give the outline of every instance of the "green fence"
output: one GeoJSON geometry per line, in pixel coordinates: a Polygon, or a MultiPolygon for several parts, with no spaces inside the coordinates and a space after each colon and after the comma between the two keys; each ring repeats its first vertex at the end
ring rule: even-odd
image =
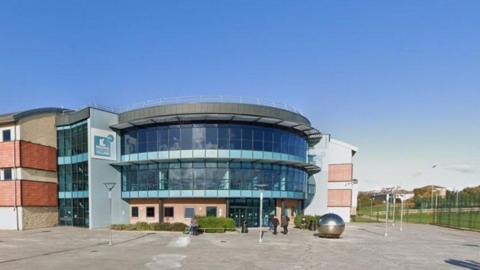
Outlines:
{"type": "MultiPolygon", "coordinates": [[[[432,198],[418,198],[404,202],[403,221],[406,223],[411,223],[428,224],[444,226],[466,229],[480,230],[480,196],[456,196],[456,193],[442,198],[438,197],[434,197],[432,202],[432,198]]],[[[363,207],[357,211],[356,221],[361,222],[385,222],[385,204],[380,205],[374,205],[363,207]]],[[[398,200],[394,205],[392,201],[389,206],[389,222],[400,222],[401,214],[401,204],[398,200]]]]}

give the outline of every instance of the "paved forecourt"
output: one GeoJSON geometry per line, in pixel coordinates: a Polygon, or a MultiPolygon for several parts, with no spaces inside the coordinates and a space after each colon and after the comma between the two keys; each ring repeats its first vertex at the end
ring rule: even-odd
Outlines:
{"type": "Polygon", "coordinates": [[[389,226],[389,236],[384,238],[384,227],[379,224],[349,224],[342,239],[323,239],[313,236],[313,232],[291,229],[288,235],[280,234],[276,236],[266,233],[263,244],[259,244],[257,231],[252,230],[247,234],[232,233],[222,234],[206,234],[196,237],[186,236],[180,233],[113,232],[114,246],[107,246],[108,230],[91,230],[67,227],[59,227],[19,232],[13,231],[0,231],[0,269],[184,269],[206,270],[215,269],[247,270],[260,269],[389,269],[455,269],[480,267],[480,233],[456,230],[427,225],[408,224],[404,226],[404,232],[389,226]]]}

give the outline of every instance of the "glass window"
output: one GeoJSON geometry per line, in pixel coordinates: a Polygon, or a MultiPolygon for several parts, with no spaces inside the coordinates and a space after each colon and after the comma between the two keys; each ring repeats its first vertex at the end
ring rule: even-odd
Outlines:
{"type": "Polygon", "coordinates": [[[240,126],[231,126],[230,129],[230,149],[241,149],[241,144],[242,130],[240,126]]]}
{"type": "Polygon", "coordinates": [[[193,218],[195,214],[194,208],[188,207],[185,208],[185,213],[184,217],[187,218],[193,218]]]}
{"type": "Polygon", "coordinates": [[[5,129],[7,130],[3,130],[2,134],[3,136],[3,140],[4,142],[11,141],[11,130],[9,129],[5,129]]]}
{"type": "Polygon", "coordinates": [[[10,168],[6,168],[8,169],[4,169],[3,172],[4,177],[2,178],[5,180],[12,180],[12,169],[10,168]]]}
{"type": "Polygon", "coordinates": [[[147,152],[152,152],[157,151],[157,131],[155,127],[151,127],[146,130],[146,142],[147,152]]]}
{"type": "Polygon", "coordinates": [[[173,218],[174,216],[174,207],[165,207],[164,210],[164,217],[166,217],[173,218]]]}
{"type": "Polygon", "coordinates": [[[147,146],[146,135],[146,130],[144,129],[139,129],[138,132],[137,137],[138,135],[138,152],[141,153],[145,152],[147,151],[146,144],[147,146]]]}
{"type": "Polygon", "coordinates": [[[205,190],[205,175],[206,173],[204,168],[195,168],[194,171],[194,185],[193,189],[196,190],[205,190]]]}
{"type": "Polygon", "coordinates": [[[166,127],[161,127],[157,129],[157,136],[158,150],[161,151],[166,151],[169,149],[168,138],[168,128],[166,127]]]}
{"type": "Polygon", "coordinates": [[[181,149],[188,150],[188,149],[192,149],[192,126],[182,126],[180,130],[181,134],[181,149]]]}
{"type": "Polygon", "coordinates": [[[217,215],[217,207],[207,206],[206,209],[206,216],[209,217],[216,217],[217,215]]]}
{"type": "Polygon", "coordinates": [[[139,214],[138,207],[132,207],[131,210],[131,217],[138,217],[138,212],[139,214]]]}
{"type": "Polygon", "coordinates": [[[206,127],[206,149],[217,149],[218,145],[218,140],[217,133],[218,129],[215,124],[215,126],[210,125],[206,127]]]}
{"type": "Polygon", "coordinates": [[[230,136],[229,135],[229,128],[227,127],[219,127],[218,130],[218,148],[221,149],[228,149],[230,148],[229,141],[230,136]]]}
{"type": "Polygon", "coordinates": [[[149,218],[154,218],[155,216],[155,207],[147,207],[146,210],[146,217],[149,218]]]}
{"type": "Polygon", "coordinates": [[[242,132],[242,149],[245,150],[252,150],[253,148],[253,140],[252,142],[253,134],[253,129],[248,127],[243,127],[242,132]]]}
{"type": "Polygon", "coordinates": [[[169,129],[169,150],[179,150],[180,148],[180,130],[178,126],[171,126],[169,129]]]}
{"type": "Polygon", "coordinates": [[[202,126],[195,126],[193,129],[193,149],[205,149],[205,143],[206,139],[205,128],[202,126]]]}

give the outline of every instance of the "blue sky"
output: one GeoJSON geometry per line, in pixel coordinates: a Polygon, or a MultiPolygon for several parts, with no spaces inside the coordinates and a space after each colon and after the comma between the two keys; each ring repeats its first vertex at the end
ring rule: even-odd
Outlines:
{"type": "Polygon", "coordinates": [[[478,1],[217,1],[1,1],[0,9],[0,112],[6,112],[44,106],[60,106],[78,108],[91,103],[114,107],[124,107],[134,103],[165,97],[215,95],[253,97],[290,104],[303,112],[318,129],[359,147],[356,163],[355,174],[363,190],[397,184],[409,188],[433,182],[453,188],[480,184],[480,5],[478,1]]]}

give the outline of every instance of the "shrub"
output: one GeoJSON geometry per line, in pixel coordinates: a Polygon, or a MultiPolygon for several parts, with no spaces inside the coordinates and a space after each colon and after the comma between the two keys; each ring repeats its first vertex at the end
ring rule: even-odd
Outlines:
{"type": "Polygon", "coordinates": [[[154,223],[138,222],[135,224],[115,224],[111,225],[111,229],[116,230],[128,230],[133,231],[131,230],[144,231],[173,231],[184,232],[187,227],[187,225],[183,223],[172,223],[174,224],[168,223],[154,223]]]}
{"type": "Polygon", "coordinates": [[[294,220],[294,224],[296,228],[301,228],[301,224],[302,218],[305,218],[307,228],[309,225],[311,220],[312,221],[318,224],[318,222],[320,218],[320,216],[302,215],[297,215],[294,220]]]}
{"type": "Polygon", "coordinates": [[[195,217],[197,218],[200,230],[201,230],[207,233],[221,233],[227,231],[235,231],[235,224],[234,220],[230,218],[220,217],[208,217],[203,216],[199,217],[195,217]]]}

